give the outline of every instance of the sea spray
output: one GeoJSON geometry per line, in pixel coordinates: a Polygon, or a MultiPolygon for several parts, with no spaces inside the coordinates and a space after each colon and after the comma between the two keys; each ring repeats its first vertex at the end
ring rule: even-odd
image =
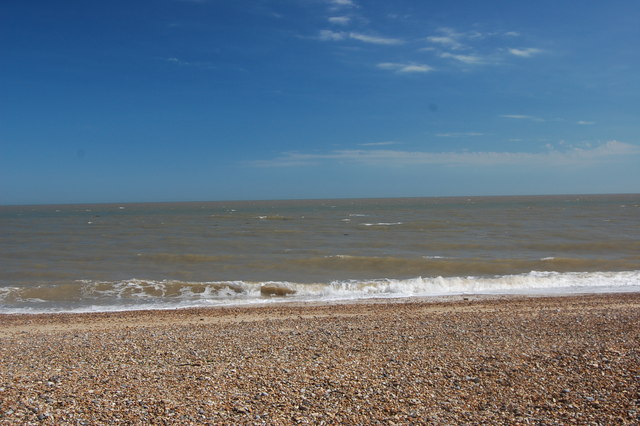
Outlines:
{"type": "Polygon", "coordinates": [[[313,302],[349,301],[377,298],[397,298],[481,294],[563,294],[640,291],[640,271],[598,272],[570,272],[566,273],[534,271],[526,274],[480,277],[419,277],[408,279],[383,279],[332,281],[327,283],[263,282],[228,281],[222,282],[205,282],[159,281],[134,279],[119,281],[84,281],[80,283],[50,284],[33,287],[4,288],[0,296],[0,309],[2,313],[85,311],[182,308],[205,306],[223,306],[290,301],[313,302]],[[77,294],[70,294],[75,288],[77,294]]]}

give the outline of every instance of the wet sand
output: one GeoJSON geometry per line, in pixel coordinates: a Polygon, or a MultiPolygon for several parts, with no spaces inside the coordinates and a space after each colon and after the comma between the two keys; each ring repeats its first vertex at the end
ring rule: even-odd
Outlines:
{"type": "Polygon", "coordinates": [[[90,314],[0,316],[0,424],[25,424],[167,423],[178,424],[287,424],[294,423],[333,424],[485,423],[496,424],[638,424],[640,420],[640,293],[559,297],[536,297],[452,298],[448,300],[406,300],[328,305],[289,305],[90,314]]]}

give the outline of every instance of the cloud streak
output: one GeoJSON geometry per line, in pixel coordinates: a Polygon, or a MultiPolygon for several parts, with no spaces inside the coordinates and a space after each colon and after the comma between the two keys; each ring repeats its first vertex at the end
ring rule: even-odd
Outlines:
{"type": "Polygon", "coordinates": [[[337,41],[344,40],[346,37],[346,33],[342,32],[338,32],[329,30],[321,30],[318,35],[318,39],[322,41],[337,41]]]}
{"type": "Polygon", "coordinates": [[[351,18],[346,16],[333,16],[328,18],[328,21],[333,24],[340,25],[348,25],[351,20],[351,18]]]}
{"type": "Polygon", "coordinates": [[[438,45],[442,47],[451,49],[455,50],[466,49],[467,47],[461,41],[466,38],[465,34],[461,33],[455,31],[450,28],[441,28],[439,31],[441,35],[436,35],[427,37],[426,40],[431,43],[438,45]]]}
{"type": "Polygon", "coordinates": [[[398,143],[399,142],[391,141],[387,141],[383,142],[379,142],[365,143],[359,144],[359,146],[380,146],[397,145],[398,143]]]}
{"type": "Polygon", "coordinates": [[[386,62],[377,64],[378,68],[386,70],[391,70],[400,73],[424,73],[429,72],[434,70],[434,68],[428,65],[423,64],[401,63],[396,63],[386,62]]]}
{"type": "Polygon", "coordinates": [[[349,33],[349,37],[356,40],[367,43],[386,45],[394,45],[403,44],[404,42],[403,40],[395,38],[391,38],[372,36],[371,36],[353,32],[349,33]]]}
{"type": "Polygon", "coordinates": [[[399,45],[405,43],[401,39],[385,37],[374,36],[353,32],[347,32],[327,30],[321,30],[317,38],[322,41],[338,41],[350,39],[370,44],[385,45],[399,45]]]}
{"type": "Polygon", "coordinates": [[[487,63],[487,59],[477,55],[471,55],[453,54],[448,52],[444,52],[440,54],[441,58],[453,59],[460,62],[467,64],[482,64],[487,63]]]}
{"type": "Polygon", "coordinates": [[[428,46],[417,50],[424,52],[432,51],[439,58],[451,60],[460,65],[497,65],[504,64],[507,59],[511,57],[529,58],[545,52],[541,49],[532,47],[522,48],[509,48],[507,44],[511,44],[514,37],[519,37],[521,33],[513,32],[485,32],[471,31],[461,32],[445,27],[437,30],[436,34],[427,37],[423,40],[427,42],[428,46]],[[488,44],[487,40],[492,40],[488,44]]]}
{"type": "Polygon", "coordinates": [[[547,121],[545,119],[534,116],[529,115],[513,114],[502,114],[504,115],[500,115],[500,117],[509,119],[520,120],[525,120],[539,122],[543,122],[547,121]]]}
{"type": "Polygon", "coordinates": [[[329,0],[329,3],[335,6],[340,7],[352,7],[356,6],[354,2],[351,0],[329,0]]]}
{"type": "Polygon", "coordinates": [[[429,42],[447,47],[455,50],[460,49],[464,47],[464,45],[454,38],[450,36],[430,36],[426,38],[429,42]]]}
{"type": "Polygon", "coordinates": [[[447,133],[439,133],[434,136],[438,137],[467,137],[484,136],[484,133],[476,132],[451,132],[447,133]]]}
{"type": "Polygon", "coordinates": [[[388,166],[392,167],[416,165],[469,166],[504,166],[529,165],[546,167],[550,166],[571,165],[587,165],[617,157],[623,157],[631,155],[640,155],[640,146],[616,141],[610,141],[596,147],[584,148],[573,147],[562,151],[553,149],[543,152],[534,153],[524,152],[431,152],[376,149],[370,150],[338,150],[325,153],[310,153],[288,152],[277,158],[270,160],[253,162],[249,165],[260,167],[278,167],[307,166],[315,164],[323,164],[327,162],[352,163],[374,166],[388,166]]]}
{"type": "Polygon", "coordinates": [[[524,48],[522,49],[512,48],[508,50],[510,54],[520,57],[524,58],[528,58],[541,53],[544,52],[540,49],[536,48],[524,48]]]}

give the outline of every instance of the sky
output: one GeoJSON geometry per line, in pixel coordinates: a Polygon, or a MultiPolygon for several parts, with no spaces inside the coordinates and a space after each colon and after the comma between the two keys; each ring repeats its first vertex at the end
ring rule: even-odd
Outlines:
{"type": "Polygon", "coordinates": [[[640,192],[640,3],[635,0],[442,1],[314,0],[2,0],[0,10],[0,204],[25,204],[371,197],[507,195],[640,192]]]}

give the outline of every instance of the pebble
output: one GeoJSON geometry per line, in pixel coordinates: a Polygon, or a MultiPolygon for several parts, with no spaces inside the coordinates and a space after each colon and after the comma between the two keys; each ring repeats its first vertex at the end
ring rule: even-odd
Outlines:
{"type": "Polygon", "coordinates": [[[413,301],[327,305],[286,305],[245,308],[190,309],[173,311],[62,315],[0,316],[0,424],[29,424],[38,422],[62,424],[149,423],[202,424],[289,424],[293,423],[334,424],[406,424],[427,423],[450,424],[566,424],[638,424],[640,345],[640,294],[478,299],[457,302],[413,301]]]}

